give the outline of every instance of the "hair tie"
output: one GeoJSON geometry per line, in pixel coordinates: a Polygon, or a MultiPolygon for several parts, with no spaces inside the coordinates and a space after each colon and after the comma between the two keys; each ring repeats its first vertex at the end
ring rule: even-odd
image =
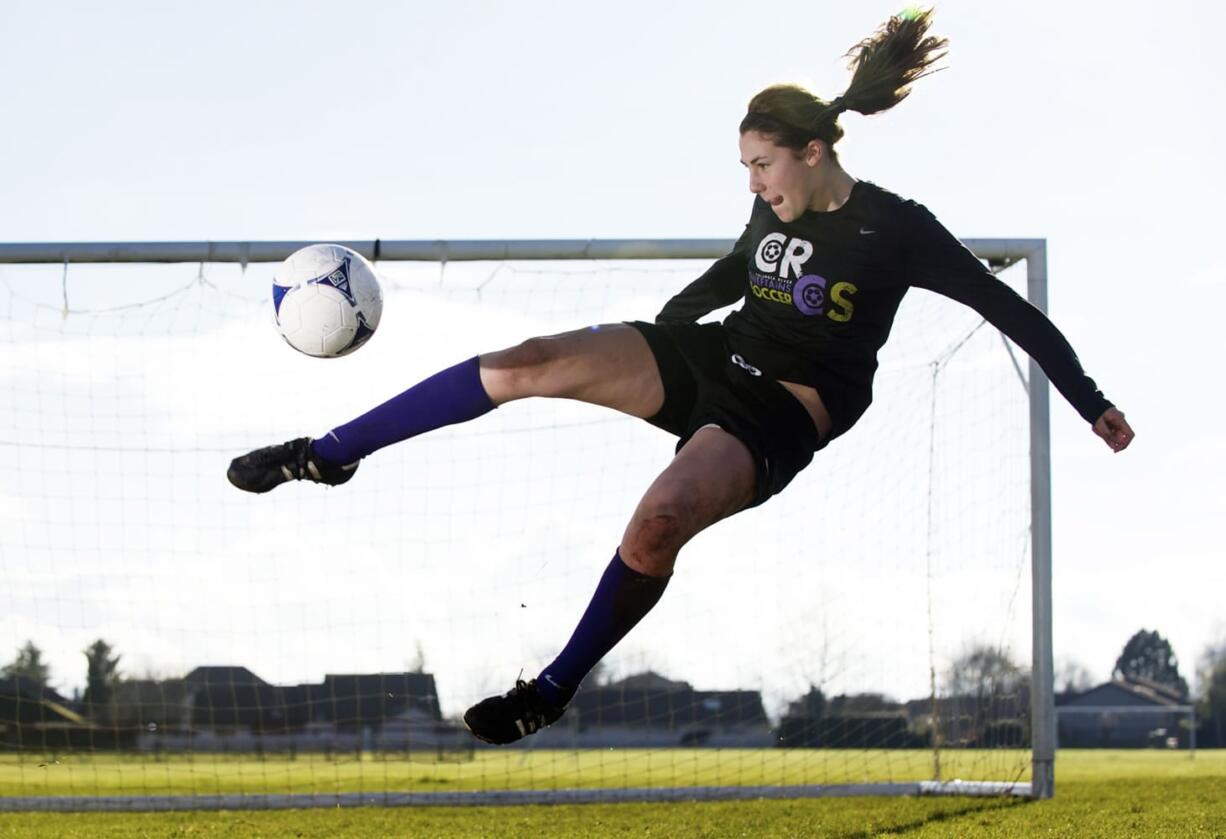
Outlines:
{"type": "Polygon", "coordinates": [[[845,112],[848,108],[847,104],[842,96],[838,96],[830,102],[826,109],[836,117],[840,113],[845,112]]]}

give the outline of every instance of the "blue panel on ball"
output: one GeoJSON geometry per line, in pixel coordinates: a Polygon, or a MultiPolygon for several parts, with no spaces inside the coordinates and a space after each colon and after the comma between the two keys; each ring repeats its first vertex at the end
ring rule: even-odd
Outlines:
{"type": "Polygon", "coordinates": [[[355,349],[365,343],[373,334],[374,330],[369,327],[364,316],[359,311],[357,329],[353,338],[347,351],[355,349]]]}
{"type": "Polygon", "coordinates": [[[282,302],[287,293],[290,291],[290,287],[280,286],[274,283],[273,286],[273,298],[274,312],[279,315],[279,310],[282,302]]]}
{"type": "Polygon", "coordinates": [[[356,306],[356,301],[351,292],[349,279],[350,269],[350,257],[345,257],[342,261],[341,265],[328,274],[312,281],[314,283],[326,283],[332,286],[342,293],[351,304],[356,306]]]}

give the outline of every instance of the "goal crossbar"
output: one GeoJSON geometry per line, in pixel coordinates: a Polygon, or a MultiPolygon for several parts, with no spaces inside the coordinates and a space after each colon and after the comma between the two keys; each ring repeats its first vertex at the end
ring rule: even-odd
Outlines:
{"type": "MultiPolygon", "coordinates": [[[[723,257],[734,244],[733,239],[699,238],[687,239],[492,240],[374,240],[336,241],[372,260],[445,262],[450,261],[548,260],[600,260],[701,259],[723,257]]],[[[0,263],[53,264],[210,262],[247,264],[282,261],[292,253],[315,242],[301,241],[208,241],[202,242],[86,242],[64,243],[0,243],[0,263]]],[[[1004,261],[1030,259],[1045,249],[1044,239],[968,239],[963,242],[981,258],[1004,261]]]]}

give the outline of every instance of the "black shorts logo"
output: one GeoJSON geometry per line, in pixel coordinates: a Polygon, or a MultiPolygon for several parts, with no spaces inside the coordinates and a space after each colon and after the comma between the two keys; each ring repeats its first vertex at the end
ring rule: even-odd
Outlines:
{"type": "Polygon", "coordinates": [[[762,376],[762,371],[750,364],[739,354],[733,353],[730,358],[732,362],[752,375],[756,377],[762,376]]]}

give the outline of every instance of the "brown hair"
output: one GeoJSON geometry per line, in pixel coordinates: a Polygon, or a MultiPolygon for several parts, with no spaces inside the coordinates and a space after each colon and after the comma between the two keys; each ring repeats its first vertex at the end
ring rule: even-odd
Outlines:
{"type": "Polygon", "coordinates": [[[906,98],[914,81],[935,71],[930,67],[945,55],[948,40],[926,35],[933,10],[909,9],[886,21],[873,35],[857,44],[847,54],[853,75],[847,90],[834,100],[826,101],[802,87],[788,84],[772,85],[750,99],[747,116],[741,121],[740,132],[756,131],[771,139],[777,145],[801,152],[813,139],[820,139],[829,146],[832,159],[838,161],[832,145],[844,136],[837,116],[846,109],[866,115],[887,110],[906,98]]]}

